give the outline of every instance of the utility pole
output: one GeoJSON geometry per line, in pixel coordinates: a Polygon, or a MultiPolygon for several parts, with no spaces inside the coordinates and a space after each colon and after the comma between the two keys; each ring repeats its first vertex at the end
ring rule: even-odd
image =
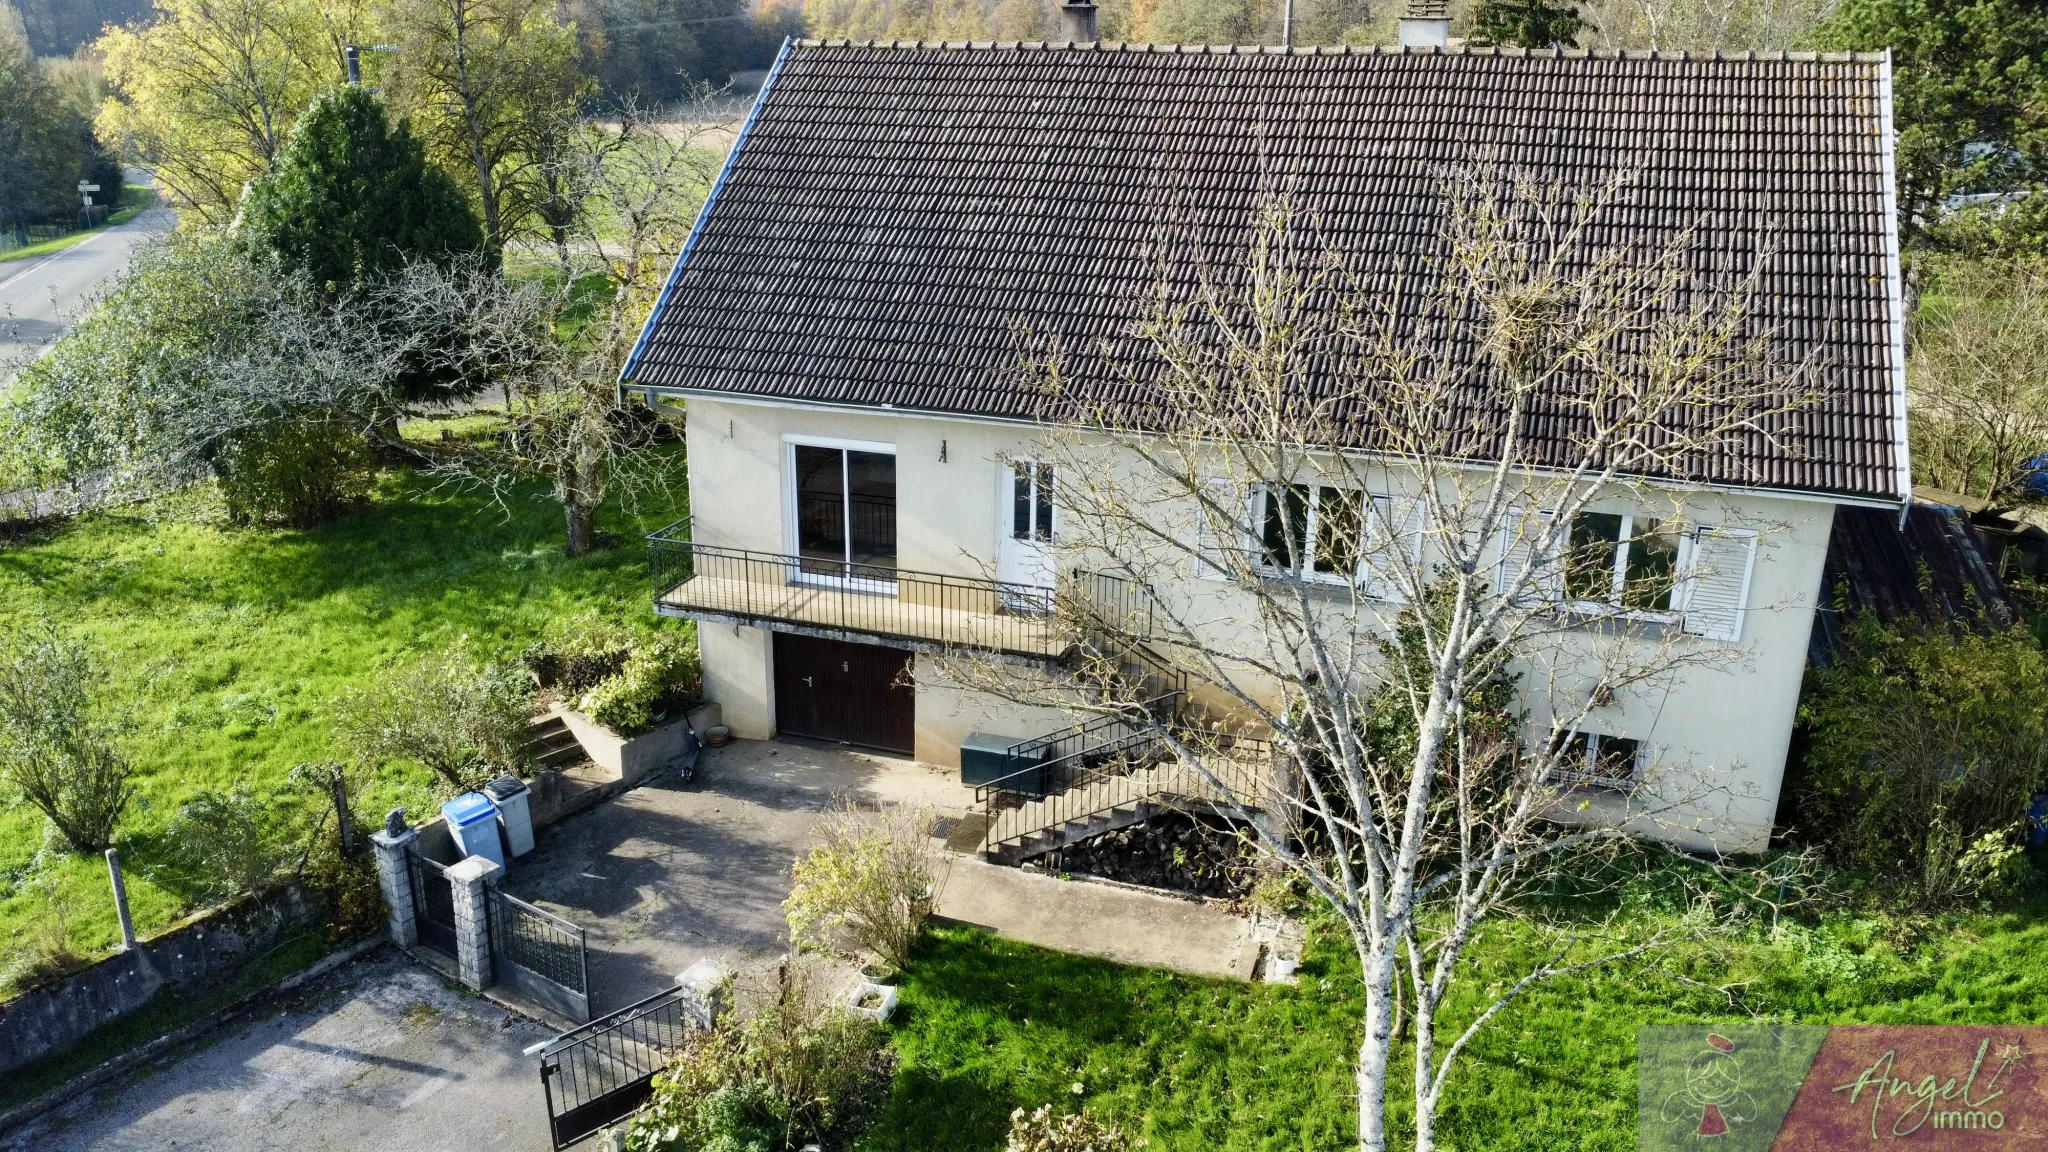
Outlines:
{"type": "Polygon", "coordinates": [[[396,45],[368,45],[344,44],[343,51],[347,83],[351,86],[361,86],[361,53],[365,51],[389,53],[399,51],[396,45]]]}

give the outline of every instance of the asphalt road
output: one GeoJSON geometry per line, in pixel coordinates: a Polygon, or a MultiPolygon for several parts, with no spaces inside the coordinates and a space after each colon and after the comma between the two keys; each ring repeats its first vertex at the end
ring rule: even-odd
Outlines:
{"type": "Polygon", "coordinates": [[[0,1138],[3,1152],[341,1152],[546,1152],[550,1148],[537,1060],[521,1051],[551,1033],[505,1013],[385,948],[335,974],[270,1015],[229,1028],[127,1080],[86,1095],[0,1138]]]}
{"type": "Polygon", "coordinates": [[[176,221],[172,211],[160,208],[141,213],[128,223],[96,233],[78,244],[46,257],[0,262],[0,375],[22,355],[35,353],[52,344],[70,322],[75,320],[92,290],[127,265],[136,247],[168,231],[176,221]]]}

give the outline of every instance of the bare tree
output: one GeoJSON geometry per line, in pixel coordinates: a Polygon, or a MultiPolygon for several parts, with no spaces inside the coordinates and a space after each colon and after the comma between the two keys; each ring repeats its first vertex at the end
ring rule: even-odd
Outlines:
{"type": "Polygon", "coordinates": [[[1924,296],[1913,335],[1912,394],[1914,459],[1925,479],[1939,488],[1996,501],[2019,497],[2033,459],[2048,449],[2048,269],[2030,265],[2004,266],[1959,262],[1939,269],[1934,290],[1924,296]]]}
{"type": "Polygon", "coordinates": [[[722,156],[705,143],[722,125],[710,116],[674,125],[652,125],[629,105],[613,125],[589,127],[575,135],[575,171],[560,176],[564,187],[579,189],[580,207],[572,221],[574,242],[558,246],[558,256],[571,270],[556,286],[510,281],[483,262],[447,269],[417,263],[373,294],[391,322],[389,338],[405,343],[430,371],[503,391],[509,428],[495,441],[409,447],[425,459],[428,472],[505,497],[523,480],[545,480],[564,511],[567,552],[581,556],[595,546],[594,514],[610,492],[631,500],[668,489],[672,475],[664,458],[646,451],[668,435],[670,413],[624,401],[617,387],[618,373],[691,228],[722,156]],[[607,290],[594,305],[577,290],[584,269],[603,274],[607,290]]]}
{"type": "Polygon", "coordinates": [[[1068,581],[1053,602],[1065,628],[1094,639],[1092,657],[1069,679],[1046,680],[996,660],[953,652],[945,670],[964,685],[1081,714],[1118,714],[1154,733],[1191,794],[1231,810],[1266,859],[1297,877],[1343,922],[1362,966],[1366,1012],[1356,1069],[1360,1147],[1388,1148],[1387,1093],[1401,1032],[1412,1025],[1416,1149],[1436,1148],[1438,1108],[1460,1052],[1525,989],[1557,974],[1649,954],[1669,941],[1615,922],[1559,930],[1555,953],[1455,1024],[1440,1016],[1481,925],[1568,858],[1653,828],[1708,844],[1724,833],[1725,776],[1684,763],[1647,763],[1587,735],[1600,711],[1668,685],[1691,668],[1736,660],[1732,646],[1697,643],[1679,627],[1691,590],[1738,554],[1711,530],[1680,526],[1717,498],[1657,484],[1738,438],[1753,441],[1808,399],[1799,365],[1785,367],[1755,306],[1757,274],[1718,284],[1695,274],[1689,237],[1650,250],[1612,241],[1631,181],[1574,190],[1477,164],[1442,179],[1444,247],[1423,271],[1388,288],[1317,242],[1315,223],[1284,194],[1265,199],[1244,252],[1213,265],[1193,238],[1163,237],[1159,294],[1138,331],[1104,344],[1099,354],[1127,378],[1112,402],[1067,379],[1065,349],[1036,348],[1028,370],[1046,389],[1046,422],[1033,457],[1057,468],[1061,567],[1111,575],[1134,596],[1101,597],[1097,580],[1068,581]],[[1135,641],[1182,672],[1198,706],[1174,713],[1145,700],[1157,687],[1124,671],[1135,641]]]}

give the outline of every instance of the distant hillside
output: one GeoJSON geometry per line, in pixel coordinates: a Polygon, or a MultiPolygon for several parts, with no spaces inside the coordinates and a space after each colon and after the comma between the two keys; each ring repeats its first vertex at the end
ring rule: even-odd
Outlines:
{"type": "Polygon", "coordinates": [[[32,51],[38,56],[69,56],[81,45],[95,39],[105,24],[122,24],[145,16],[153,9],[150,0],[11,0],[20,13],[32,51]]]}

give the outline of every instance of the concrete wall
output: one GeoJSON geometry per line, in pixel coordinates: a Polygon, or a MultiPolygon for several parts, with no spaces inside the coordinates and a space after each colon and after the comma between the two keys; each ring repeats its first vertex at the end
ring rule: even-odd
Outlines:
{"type": "MultiPolygon", "coordinates": [[[[1643,741],[1650,750],[1653,786],[1631,801],[1595,794],[1589,816],[1702,847],[1742,850],[1762,847],[1774,815],[1833,512],[1829,503],[1764,495],[1619,490],[1591,510],[1632,512],[1761,531],[1742,637],[1733,643],[1684,635],[1674,627],[1633,627],[1628,643],[1675,665],[1667,674],[1624,690],[1613,705],[1596,710],[1582,727],[1643,741]]],[[[688,429],[694,535],[702,543],[777,552],[796,550],[786,510],[788,436],[818,437],[892,445],[897,455],[899,563],[905,568],[969,576],[994,574],[1007,472],[1002,453],[1029,454],[1036,430],[1024,426],[690,399],[688,429]]],[[[934,661],[920,657],[916,755],[934,763],[955,764],[959,739],[977,729],[1029,737],[1063,725],[1057,714],[963,693],[932,674],[934,661]]],[[[708,697],[722,703],[735,734],[752,738],[773,735],[771,644],[763,629],[706,624],[701,630],[708,697]]],[[[1622,649],[1609,630],[1590,624],[1561,629],[1535,664],[1524,668],[1525,705],[1538,725],[1588,693],[1602,663],[1622,649]]],[[[1153,582],[1197,621],[1206,641],[1225,647],[1258,627],[1251,597],[1227,582],[1195,579],[1191,563],[1160,571],[1153,582]]],[[[1366,479],[1372,491],[1398,493],[1414,479],[1390,468],[1366,479]]]]}
{"type": "Polygon", "coordinates": [[[202,914],[140,943],[136,950],[113,955],[76,974],[0,1003],[0,1071],[10,1070],[70,1048],[94,1030],[139,1009],[162,989],[193,992],[214,991],[231,980],[245,965],[294,928],[316,922],[322,913],[315,899],[294,885],[272,893],[249,897],[202,914]]]}

